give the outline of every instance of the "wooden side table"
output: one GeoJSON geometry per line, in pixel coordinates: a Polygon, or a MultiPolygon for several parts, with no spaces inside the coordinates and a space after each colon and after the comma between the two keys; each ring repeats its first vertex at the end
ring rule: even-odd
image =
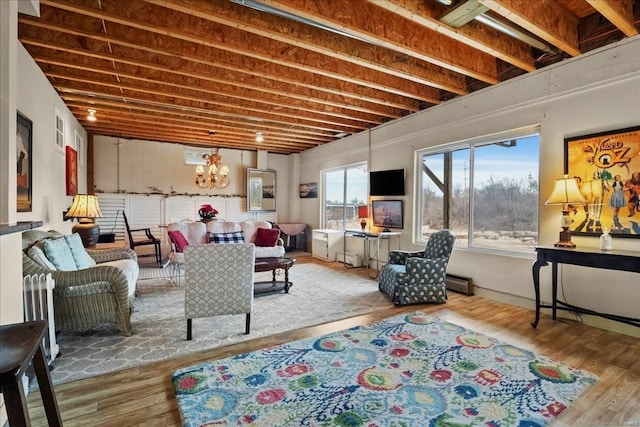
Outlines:
{"type": "Polygon", "coordinates": [[[32,360],[49,425],[50,426],[62,426],[62,423],[48,366],[46,362],[42,341],[47,328],[47,322],[42,320],[33,322],[5,325],[0,325],[0,390],[4,397],[10,427],[26,427],[31,426],[25,394],[23,387],[22,377],[32,360]]]}

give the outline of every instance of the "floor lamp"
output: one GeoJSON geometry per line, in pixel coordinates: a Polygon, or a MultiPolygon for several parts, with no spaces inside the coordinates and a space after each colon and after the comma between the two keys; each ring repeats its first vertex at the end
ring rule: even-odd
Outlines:
{"type": "Polygon", "coordinates": [[[65,215],[65,218],[76,218],[80,221],[72,228],[72,232],[79,234],[83,243],[84,247],[89,248],[94,247],[97,243],[100,232],[99,226],[95,223],[94,218],[103,216],[99,206],[97,195],[81,194],[75,194],[72,205],[65,215]]]}

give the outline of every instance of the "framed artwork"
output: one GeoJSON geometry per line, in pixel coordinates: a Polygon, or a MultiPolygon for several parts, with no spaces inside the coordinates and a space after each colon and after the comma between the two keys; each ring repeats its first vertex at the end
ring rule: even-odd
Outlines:
{"type": "Polygon", "coordinates": [[[377,227],[383,227],[385,231],[387,231],[392,228],[399,229],[403,229],[403,206],[401,200],[372,200],[373,221],[373,225],[377,227]]]}
{"type": "Polygon", "coordinates": [[[78,191],[78,160],[77,151],[67,145],[66,150],[66,194],[69,196],[76,195],[78,191]]]}
{"type": "Polygon", "coordinates": [[[299,187],[299,197],[302,198],[317,198],[318,196],[318,185],[315,181],[314,183],[310,183],[300,184],[299,187]]]}
{"type": "Polygon", "coordinates": [[[247,171],[247,211],[253,212],[276,211],[276,172],[272,170],[267,170],[248,168],[247,171]]]}
{"type": "Polygon", "coordinates": [[[64,120],[62,114],[56,106],[55,111],[55,138],[54,140],[56,148],[62,153],[65,153],[65,149],[64,130],[65,125],[64,120]]]}
{"type": "Polygon", "coordinates": [[[570,214],[573,221],[570,227],[572,234],[583,235],[600,236],[606,227],[612,236],[640,238],[640,126],[591,134],[577,137],[565,138],[565,173],[575,178],[585,201],[584,205],[570,205],[570,214]]]}
{"type": "Polygon", "coordinates": [[[32,173],[33,169],[32,156],[32,138],[33,126],[30,120],[18,112],[17,117],[16,149],[17,171],[17,212],[32,212],[32,173]]]}

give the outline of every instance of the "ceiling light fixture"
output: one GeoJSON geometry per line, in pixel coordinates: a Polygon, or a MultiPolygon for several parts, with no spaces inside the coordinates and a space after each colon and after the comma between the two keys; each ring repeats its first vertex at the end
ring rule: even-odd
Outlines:
{"type": "Polygon", "coordinates": [[[98,120],[97,119],[95,115],[96,114],[96,110],[92,108],[90,108],[87,110],[89,114],[88,115],[86,118],[88,121],[94,122],[98,120]]]}
{"type": "Polygon", "coordinates": [[[205,177],[205,171],[203,165],[198,165],[196,168],[196,175],[195,184],[201,188],[226,188],[230,182],[228,175],[229,175],[229,170],[228,166],[224,165],[221,166],[222,160],[221,156],[218,152],[218,147],[210,154],[205,154],[201,157],[206,160],[208,167],[208,177],[205,177]]]}
{"type": "Polygon", "coordinates": [[[260,143],[264,141],[263,133],[258,131],[257,133],[256,131],[256,139],[255,137],[256,142],[260,143]]]}

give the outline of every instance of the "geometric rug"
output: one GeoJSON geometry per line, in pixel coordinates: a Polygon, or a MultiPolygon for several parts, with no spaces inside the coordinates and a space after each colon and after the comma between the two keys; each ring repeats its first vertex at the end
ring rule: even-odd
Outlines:
{"type": "MultiPolygon", "coordinates": [[[[137,295],[131,320],[133,329],[132,335],[127,337],[109,325],[103,325],[84,332],[62,331],[57,336],[61,354],[53,363],[52,378],[55,384],[93,376],[165,359],[174,358],[187,354],[306,327],[352,317],[392,306],[387,296],[378,290],[377,281],[361,277],[347,269],[333,269],[314,263],[301,262],[289,269],[289,279],[293,284],[288,294],[280,293],[255,296],[251,323],[251,334],[244,335],[245,315],[227,315],[193,320],[193,341],[186,341],[186,323],[184,311],[184,287],[176,287],[168,278],[144,279],[137,282],[137,295]]],[[[165,276],[169,273],[159,268],[142,269],[141,277],[149,277],[148,272],[152,270],[165,276]]],[[[255,280],[271,280],[271,272],[255,274],[255,280]]]]}
{"type": "Polygon", "coordinates": [[[179,409],[184,426],[249,424],[269,426],[544,426],[559,415],[589,386],[597,381],[596,375],[567,366],[562,363],[420,312],[388,318],[371,324],[268,348],[178,370],[172,376],[179,409]]]}

